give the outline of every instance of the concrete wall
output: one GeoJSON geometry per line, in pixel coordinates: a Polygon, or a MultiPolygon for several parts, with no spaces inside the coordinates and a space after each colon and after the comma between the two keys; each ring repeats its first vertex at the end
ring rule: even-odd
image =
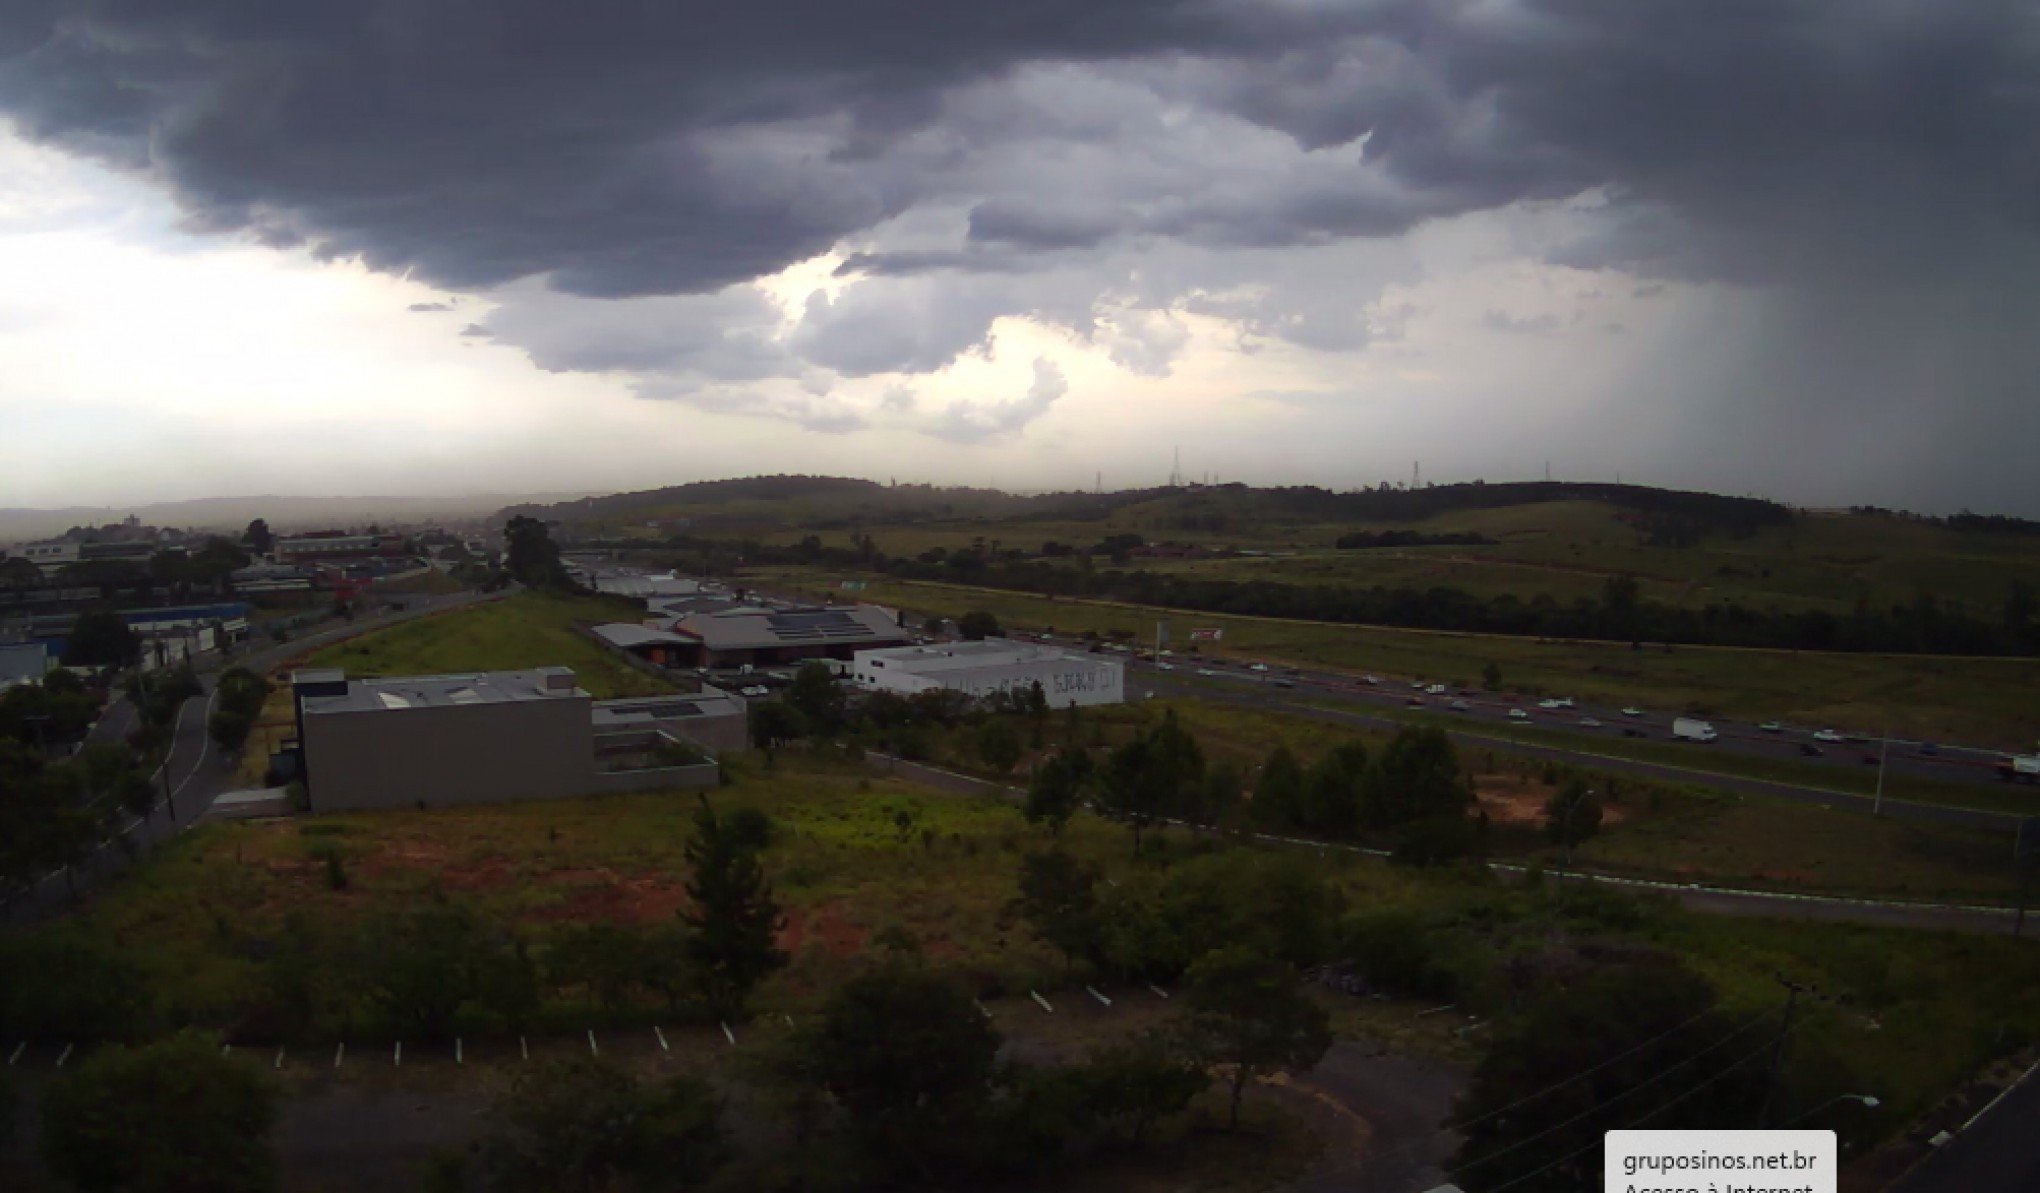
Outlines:
{"type": "Polygon", "coordinates": [[[597,790],[589,698],[562,698],[399,710],[304,713],[303,738],[313,812],[445,806],[573,796],[597,790]]]}

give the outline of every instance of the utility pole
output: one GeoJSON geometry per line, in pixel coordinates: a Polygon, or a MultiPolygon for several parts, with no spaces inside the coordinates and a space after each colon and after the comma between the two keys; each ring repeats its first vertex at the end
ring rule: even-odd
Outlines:
{"type": "Polygon", "coordinates": [[[1780,974],[1774,979],[1787,990],[1788,997],[1783,1019],[1776,1041],[1767,1076],[1765,1093],[1759,1116],[1758,1129],[1768,1129],[1771,1121],[1785,1049],[1796,1011],[1797,999],[1802,992],[1813,993],[1814,987],[1794,982],[1780,974]]]}
{"type": "Polygon", "coordinates": [[[1889,743],[1890,742],[1889,730],[1888,726],[1881,743],[1878,765],[1877,781],[1873,803],[1873,816],[1881,816],[1881,808],[1885,779],[1889,743]]]}

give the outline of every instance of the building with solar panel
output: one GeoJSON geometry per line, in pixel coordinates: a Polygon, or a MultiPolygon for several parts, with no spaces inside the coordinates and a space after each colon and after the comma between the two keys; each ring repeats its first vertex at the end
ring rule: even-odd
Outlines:
{"type": "Polygon", "coordinates": [[[997,692],[1021,692],[1038,683],[1051,706],[1117,704],[1124,701],[1124,663],[1099,655],[1069,652],[1050,646],[1000,639],[860,651],[855,655],[851,678],[862,689],[908,695],[942,688],[981,698],[997,692]]]}
{"type": "Polygon", "coordinates": [[[810,659],[851,660],[858,651],[909,644],[911,637],[886,610],[872,604],[843,608],[800,608],[779,610],[750,607],[694,612],[675,621],[670,632],[683,641],[678,665],[712,668],[795,664],[810,659]]]}

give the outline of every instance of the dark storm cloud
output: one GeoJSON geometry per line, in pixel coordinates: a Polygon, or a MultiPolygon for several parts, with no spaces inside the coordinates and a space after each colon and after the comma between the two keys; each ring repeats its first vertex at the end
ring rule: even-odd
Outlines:
{"type": "Polygon", "coordinates": [[[161,178],[200,229],[243,230],[469,289],[542,274],[559,290],[594,297],[704,292],[776,270],[928,200],[971,199],[970,240],[1022,255],[1085,248],[1127,235],[1221,246],[1307,245],[1337,238],[1393,236],[1428,218],[1606,187],[1615,200],[1604,234],[1568,247],[1569,261],[1691,276],[1755,277],[1856,264],[1932,270],[2010,226],[2030,235],[2040,203],[2040,17],[2017,0],[1905,5],[1728,0],[1704,5],[1637,5],[1628,0],[1314,5],[1275,0],[1035,0],[1028,4],[770,3],[712,6],[502,4],[487,0],[289,6],[179,0],[44,0],[0,16],[0,104],[31,134],[161,178]],[[1226,177],[1225,143],[1178,146],[1169,161],[1138,152],[1157,131],[1128,124],[1125,99],[1100,78],[1288,133],[1304,156],[1277,167],[1284,185],[1257,188],[1226,177]],[[1089,69],[1017,104],[980,85],[1031,64],[1089,69]],[[1007,141],[1041,186],[978,166],[1007,141]]]}

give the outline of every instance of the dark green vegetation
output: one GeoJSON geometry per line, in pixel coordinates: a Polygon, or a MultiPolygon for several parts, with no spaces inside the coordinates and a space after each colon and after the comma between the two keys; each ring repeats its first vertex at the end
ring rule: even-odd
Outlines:
{"type": "Polygon", "coordinates": [[[704,1082],[682,1075],[651,1084],[616,1063],[588,1057],[546,1063],[521,1070],[493,1107],[481,1165],[489,1189],[551,1193],[555,1191],[698,1187],[729,1161],[716,1095],[704,1082]]]}
{"type": "Polygon", "coordinates": [[[209,720],[208,733],[222,751],[232,757],[244,747],[270,693],[269,683],[262,677],[244,668],[234,667],[222,673],[216,684],[217,709],[209,720]]]}
{"type": "Polygon", "coordinates": [[[278,1187],[270,1142],[278,1114],[278,1091],[251,1063],[222,1056],[217,1041],[187,1032],[141,1048],[110,1048],[97,1052],[51,1086],[42,1098],[42,1151],[51,1170],[82,1193],[260,1193],[278,1187]]]}

